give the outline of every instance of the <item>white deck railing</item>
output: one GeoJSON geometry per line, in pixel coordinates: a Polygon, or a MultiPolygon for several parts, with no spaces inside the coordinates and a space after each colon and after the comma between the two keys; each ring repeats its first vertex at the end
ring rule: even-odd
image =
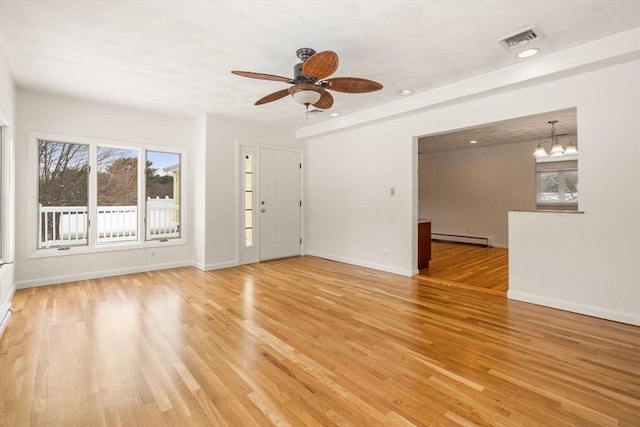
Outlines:
{"type": "MultiPolygon", "coordinates": [[[[88,243],[87,206],[64,206],[52,207],[39,205],[39,248],[45,248],[59,246],[83,245],[88,243]]],[[[134,241],[138,239],[138,211],[137,206],[98,206],[97,225],[97,243],[129,241],[134,241]]],[[[179,206],[171,199],[148,199],[147,204],[146,240],[154,240],[180,237],[179,206]]]]}

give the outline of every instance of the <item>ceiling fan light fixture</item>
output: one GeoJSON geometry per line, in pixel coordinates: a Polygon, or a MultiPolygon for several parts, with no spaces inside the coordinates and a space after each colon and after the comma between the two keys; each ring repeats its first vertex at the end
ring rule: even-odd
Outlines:
{"type": "Polygon", "coordinates": [[[292,94],[293,98],[299,103],[303,105],[311,105],[317,102],[321,98],[321,94],[313,90],[300,90],[292,94]]]}
{"type": "Polygon", "coordinates": [[[313,84],[299,84],[292,87],[288,90],[296,102],[306,106],[312,105],[319,101],[322,95],[322,89],[313,84]]]}

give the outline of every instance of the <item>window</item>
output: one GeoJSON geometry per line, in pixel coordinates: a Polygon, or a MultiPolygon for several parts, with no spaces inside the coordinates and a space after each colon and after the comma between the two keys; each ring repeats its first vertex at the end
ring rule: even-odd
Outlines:
{"type": "Polygon", "coordinates": [[[3,189],[3,157],[4,141],[3,137],[4,133],[4,129],[0,124],[0,265],[2,264],[3,250],[4,243],[3,224],[3,212],[4,208],[3,189]]]}
{"type": "Polygon", "coordinates": [[[39,171],[38,200],[39,231],[38,248],[84,245],[88,245],[88,225],[89,145],[68,143],[45,140],[38,140],[39,171]]]}
{"type": "Polygon", "coordinates": [[[576,159],[569,161],[543,162],[536,163],[537,199],[537,205],[570,205],[577,206],[579,197],[578,186],[578,172],[576,159]]]}
{"type": "Polygon", "coordinates": [[[247,248],[253,246],[253,234],[254,230],[253,223],[253,155],[251,154],[246,155],[243,163],[244,167],[244,194],[245,192],[244,202],[245,247],[247,248]]]}
{"type": "Polygon", "coordinates": [[[137,212],[138,202],[138,154],[137,150],[97,146],[97,244],[124,241],[136,241],[138,236],[138,216],[137,212]]]}
{"type": "Polygon", "coordinates": [[[37,232],[35,249],[43,253],[53,254],[44,250],[83,252],[101,249],[109,249],[148,242],[167,242],[171,240],[181,239],[183,227],[181,213],[183,188],[182,167],[185,150],[170,152],[84,138],[55,136],[30,133],[30,158],[37,158],[38,173],[37,194],[32,200],[37,200],[37,224],[33,224],[37,232]]]}
{"type": "Polygon", "coordinates": [[[146,151],[146,231],[146,240],[166,241],[170,238],[180,238],[180,192],[181,158],[180,154],[163,152],[146,151]]]}

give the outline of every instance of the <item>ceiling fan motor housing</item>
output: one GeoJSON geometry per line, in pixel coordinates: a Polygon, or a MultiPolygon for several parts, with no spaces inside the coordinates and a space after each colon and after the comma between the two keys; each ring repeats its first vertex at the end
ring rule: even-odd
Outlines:
{"type": "Polygon", "coordinates": [[[300,84],[307,83],[312,84],[316,82],[317,78],[314,76],[308,76],[303,73],[303,61],[294,66],[294,76],[293,80],[294,84],[300,84]]]}

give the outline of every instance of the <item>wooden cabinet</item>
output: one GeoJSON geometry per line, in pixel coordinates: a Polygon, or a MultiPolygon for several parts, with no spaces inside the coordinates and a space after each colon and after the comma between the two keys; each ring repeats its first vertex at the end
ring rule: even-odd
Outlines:
{"type": "Polygon", "coordinates": [[[431,221],[427,222],[420,222],[418,225],[418,269],[424,269],[429,267],[429,262],[431,259],[431,221]]]}

